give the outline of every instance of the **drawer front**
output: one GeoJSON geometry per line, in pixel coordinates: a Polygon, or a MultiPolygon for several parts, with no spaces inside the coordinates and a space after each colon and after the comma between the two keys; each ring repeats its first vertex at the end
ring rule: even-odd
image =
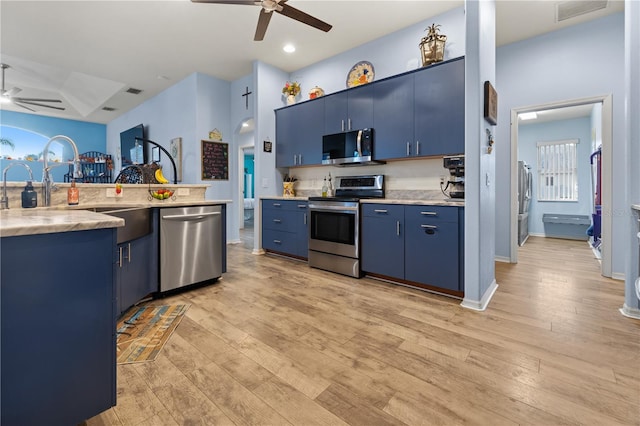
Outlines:
{"type": "Polygon", "coordinates": [[[272,199],[262,199],[262,206],[263,210],[294,210],[298,211],[306,209],[308,204],[307,201],[288,200],[272,199]]]}
{"type": "Polygon", "coordinates": [[[375,203],[371,204],[363,203],[362,206],[362,215],[368,217],[389,217],[398,220],[404,220],[404,205],[383,204],[375,203]]]}
{"type": "Polygon", "coordinates": [[[297,252],[297,237],[295,233],[288,232],[270,229],[263,229],[262,236],[262,245],[263,249],[268,250],[276,251],[288,254],[295,255],[297,252]]]}
{"type": "Polygon", "coordinates": [[[413,222],[418,222],[426,224],[436,224],[442,222],[458,222],[458,207],[452,206],[405,206],[405,220],[413,222]]]}
{"type": "Polygon", "coordinates": [[[296,228],[296,224],[297,212],[289,210],[263,210],[262,215],[262,228],[265,229],[281,230],[282,231],[295,232],[296,228]]]}

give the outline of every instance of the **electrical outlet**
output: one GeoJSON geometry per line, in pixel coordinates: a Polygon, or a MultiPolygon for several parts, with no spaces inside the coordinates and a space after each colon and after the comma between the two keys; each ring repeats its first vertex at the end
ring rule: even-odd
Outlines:
{"type": "Polygon", "coordinates": [[[446,177],[444,176],[440,176],[440,184],[444,184],[446,179],[446,177]]]}

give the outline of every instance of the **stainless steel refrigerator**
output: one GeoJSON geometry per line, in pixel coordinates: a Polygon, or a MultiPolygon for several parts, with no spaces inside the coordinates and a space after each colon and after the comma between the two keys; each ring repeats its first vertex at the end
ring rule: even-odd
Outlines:
{"type": "Polygon", "coordinates": [[[529,217],[528,216],[529,209],[532,196],[532,175],[529,166],[523,161],[518,161],[518,170],[517,174],[518,178],[518,190],[517,194],[518,198],[518,243],[521,247],[525,242],[529,235],[528,226],[529,217]]]}

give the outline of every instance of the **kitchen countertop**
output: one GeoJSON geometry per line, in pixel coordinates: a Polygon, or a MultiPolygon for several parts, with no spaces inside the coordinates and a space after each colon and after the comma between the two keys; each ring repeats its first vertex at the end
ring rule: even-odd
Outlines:
{"type": "MultiPolygon", "coordinates": [[[[428,205],[464,207],[464,199],[456,200],[448,200],[443,198],[435,199],[401,199],[383,198],[381,199],[361,199],[360,203],[394,204],[411,205],[428,205]]],[[[300,197],[264,196],[259,199],[288,200],[308,201],[308,197],[300,197]]]]}
{"type": "Polygon", "coordinates": [[[640,211],[640,204],[632,204],[631,207],[633,209],[640,211]]]}
{"type": "Polygon", "coordinates": [[[28,209],[9,209],[0,211],[0,236],[4,237],[67,232],[119,227],[124,226],[124,219],[101,213],[92,212],[86,209],[101,207],[111,207],[115,209],[138,208],[156,208],[212,205],[227,204],[232,200],[203,200],[199,201],[173,202],[165,204],[161,201],[142,203],[133,203],[88,204],[73,206],[65,206],[43,207],[28,209]]]}

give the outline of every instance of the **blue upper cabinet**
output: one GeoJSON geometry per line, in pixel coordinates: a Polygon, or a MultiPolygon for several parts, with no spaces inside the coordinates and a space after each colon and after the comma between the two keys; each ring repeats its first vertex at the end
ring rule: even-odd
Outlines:
{"type": "Polygon", "coordinates": [[[410,148],[413,143],[414,127],[414,74],[406,74],[374,83],[374,106],[375,154],[375,158],[380,160],[411,157],[410,148]]]}
{"type": "Polygon", "coordinates": [[[443,155],[464,153],[464,58],[460,58],[374,83],[374,126],[376,133],[376,159],[380,160],[443,155]]]}
{"type": "Polygon", "coordinates": [[[324,134],[331,134],[353,130],[368,128],[373,126],[374,85],[368,84],[345,91],[330,95],[324,97],[325,107],[325,125],[324,134]]]}
{"type": "Polygon", "coordinates": [[[414,139],[420,156],[431,156],[464,153],[464,66],[465,60],[461,58],[453,61],[432,66],[432,68],[414,74],[415,99],[414,104],[414,139]]]}
{"type": "Polygon", "coordinates": [[[299,104],[276,110],[276,167],[287,167],[305,165],[318,165],[322,163],[322,137],[324,133],[324,122],[325,112],[323,99],[311,100],[299,104]]]}

